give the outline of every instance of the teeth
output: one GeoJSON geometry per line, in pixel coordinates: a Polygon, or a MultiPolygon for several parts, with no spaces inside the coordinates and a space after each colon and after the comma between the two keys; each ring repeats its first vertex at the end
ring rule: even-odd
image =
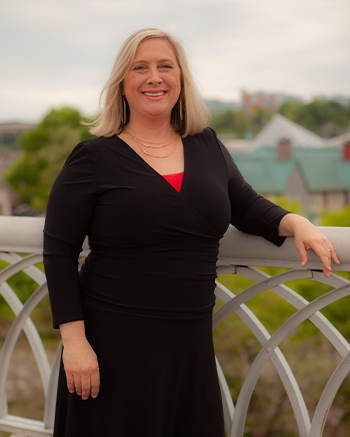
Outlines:
{"type": "Polygon", "coordinates": [[[144,92],[143,94],[147,96],[150,96],[155,97],[160,96],[165,94],[165,92],[152,93],[148,92],[144,92]]]}

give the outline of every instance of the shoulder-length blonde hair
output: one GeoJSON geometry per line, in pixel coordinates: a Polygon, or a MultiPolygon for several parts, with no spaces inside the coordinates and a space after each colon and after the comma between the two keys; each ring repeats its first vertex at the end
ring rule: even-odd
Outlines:
{"type": "Polygon", "coordinates": [[[137,31],[128,38],[121,48],[117,56],[110,78],[104,87],[101,93],[100,102],[102,109],[100,116],[94,121],[88,124],[91,126],[90,131],[93,135],[108,137],[112,136],[117,132],[121,132],[129,120],[129,111],[127,106],[126,110],[126,119],[122,123],[123,113],[123,81],[126,73],[132,64],[137,48],[141,42],[147,39],[156,38],[160,38],[165,40],[172,46],[179,66],[181,71],[181,88],[180,97],[173,109],[171,115],[171,123],[175,131],[183,137],[200,133],[204,130],[209,121],[209,111],[198,90],[189,68],[185,51],[180,43],[172,36],[160,30],[151,28],[145,28],[137,31]],[[180,102],[182,102],[182,121],[180,118],[180,102]]]}

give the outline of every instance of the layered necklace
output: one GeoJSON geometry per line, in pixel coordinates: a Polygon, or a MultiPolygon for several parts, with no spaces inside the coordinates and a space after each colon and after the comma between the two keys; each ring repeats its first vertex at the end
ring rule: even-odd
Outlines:
{"type": "Polygon", "coordinates": [[[166,158],[173,154],[177,147],[178,143],[179,135],[172,133],[165,141],[159,142],[155,142],[143,140],[136,137],[125,129],[123,131],[136,143],[144,154],[151,157],[158,158],[166,158]],[[164,155],[155,155],[149,152],[144,148],[155,149],[161,149],[173,143],[175,141],[175,146],[168,154],[164,155]]]}

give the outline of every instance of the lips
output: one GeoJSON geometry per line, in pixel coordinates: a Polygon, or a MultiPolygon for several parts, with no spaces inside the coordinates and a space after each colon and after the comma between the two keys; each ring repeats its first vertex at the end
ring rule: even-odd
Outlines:
{"type": "Polygon", "coordinates": [[[143,92],[142,94],[146,96],[153,97],[158,97],[164,95],[165,95],[166,92],[164,91],[161,91],[157,92],[143,92]]]}

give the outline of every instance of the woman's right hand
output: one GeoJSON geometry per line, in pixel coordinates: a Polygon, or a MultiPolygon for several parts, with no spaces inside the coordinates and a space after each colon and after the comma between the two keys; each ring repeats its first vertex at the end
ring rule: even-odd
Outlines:
{"type": "Polygon", "coordinates": [[[91,394],[91,398],[96,398],[99,392],[100,384],[100,377],[98,361],[96,354],[87,340],[85,336],[84,321],[78,321],[60,325],[60,328],[63,341],[63,362],[67,380],[67,386],[70,393],[76,392],[84,400],[88,399],[91,394]]]}

